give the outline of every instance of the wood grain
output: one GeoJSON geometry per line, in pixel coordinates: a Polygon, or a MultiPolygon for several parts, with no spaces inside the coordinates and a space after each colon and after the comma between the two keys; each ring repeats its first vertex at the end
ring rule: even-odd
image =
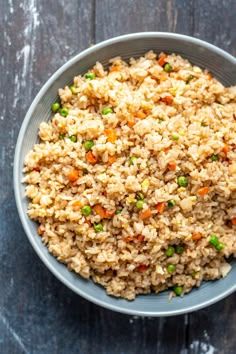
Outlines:
{"type": "Polygon", "coordinates": [[[236,41],[235,21],[236,7],[235,0],[151,0],[147,1],[135,0],[60,0],[56,1],[36,0],[0,0],[0,30],[2,35],[0,43],[0,97],[1,101],[0,122],[0,295],[0,354],[11,354],[31,353],[40,354],[155,354],[196,354],[235,353],[236,339],[234,335],[236,328],[236,295],[233,295],[213,306],[189,315],[169,318],[146,318],[123,315],[106,310],[90,303],[71,292],[52,275],[41,262],[29,244],[20,223],[15,205],[12,184],[12,168],[14,149],[18,133],[25,114],[33,98],[43,84],[59,66],[73,55],[94,43],[115,36],[130,32],[151,31],[169,31],[193,35],[215,44],[235,55],[236,41]]]}

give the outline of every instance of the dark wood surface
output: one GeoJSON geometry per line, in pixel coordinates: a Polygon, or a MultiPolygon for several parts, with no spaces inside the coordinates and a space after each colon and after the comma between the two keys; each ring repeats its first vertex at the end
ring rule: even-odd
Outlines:
{"type": "Polygon", "coordinates": [[[1,104],[0,117],[0,306],[0,354],[15,354],[27,353],[44,354],[136,354],[169,353],[191,354],[236,353],[236,293],[210,307],[188,315],[168,318],[145,318],[129,316],[111,312],[90,303],[76,295],[59,282],[46,268],[35,254],[24,233],[17,213],[14,199],[12,181],[12,170],[14,149],[18,133],[25,114],[33,98],[43,84],[57,68],[73,55],[95,43],[111,37],[131,32],[150,31],[171,31],[194,36],[209,41],[236,56],[236,0],[230,0],[101,0],[7,0],[0,0],[0,74],[0,100],[1,104]]]}

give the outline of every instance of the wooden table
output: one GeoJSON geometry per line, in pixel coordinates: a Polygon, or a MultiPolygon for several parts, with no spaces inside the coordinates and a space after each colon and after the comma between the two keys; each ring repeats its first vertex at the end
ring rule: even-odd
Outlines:
{"type": "Polygon", "coordinates": [[[38,354],[137,354],[159,354],[236,353],[236,294],[232,295],[213,306],[188,315],[169,318],[146,318],[129,316],[111,312],[90,303],[75,294],[64,286],[49,272],[36,255],[29,243],[22,228],[15,205],[12,183],[12,169],[14,149],[18,133],[25,114],[33,98],[40,88],[53,72],[72,56],[93,44],[111,37],[131,32],[148,31],[170,31],[194,36],[209,41],[236,56],[236,0],[230,0],[86,0],[62,0],[58,1],[46,0],[0,0],[1,55],[0,60],[0,97],[1,101],[0,124],[0,266],[0,354],[9,354],[33,353],[38,354]]]}

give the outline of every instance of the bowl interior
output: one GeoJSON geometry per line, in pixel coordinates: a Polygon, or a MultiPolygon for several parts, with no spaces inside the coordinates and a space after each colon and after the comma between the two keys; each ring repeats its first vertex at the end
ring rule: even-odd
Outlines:
{"type": "Polygon", "coordinates": [[[124,36],[101,43],[85,51],[73,58],[57,71],[43,87],[32,104],[26,116],[19,134],[15,155],[14,168],[14,184],[17,206],[22,223],[30,241],[37,253],[50,270],[65,284],[77,293],[98,304],[117,311],[133,314],[153,316],[165,316],[189,312],[205,306],[218,300],[235,290],[236,264],[232,262],[233,268],[226,278],[213,282],[204,282],[200,288],[193,291],[182,298],[175,298],[169,303],[167,291],[159,294],[143,295],[139,296],[132,302],[108,296],[103,288],[69,271],[50,254],[37,235],[37,225],[27,217],[27,207],[28,201],[24,194],[24,187],[21,183],[23,176],[22,172],[24,159],[27,153],[37,140],[38,128],[40,122],[51,119],[51,105],[57,98],[57,89],[71,83],[74,76],[84,73],[98,61],[107,66],[109,58],[120,56],[126,61],[131,57],[138,57],[151,49],[158,53],[162,51],[169,53],[177,53],[188,59],[194,64],[207,69],[225,85],[236,85],[236,62],[235,58],[207,43],[189,37],[165,33],[144,33],[124,36]]]}

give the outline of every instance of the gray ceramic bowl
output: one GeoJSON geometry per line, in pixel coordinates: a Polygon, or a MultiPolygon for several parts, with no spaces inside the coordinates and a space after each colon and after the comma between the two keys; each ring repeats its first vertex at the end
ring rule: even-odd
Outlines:
{"type": "Polygon", "coordinates": [[[37,225],[27,217],[27,206],[28,202],[24,194],[24,187],[21,182],[23,176],[22,172],[24,157],[37,140],[38,127],[41,121],[48,121],[51,116],[50,106],[57,99],[57,89],[72,82],[73,77],[79,73],[83,74],[98,61],[106,66],[109,59],[119,55],[126,60],[132,56],[137,57],[152,49],[157,52],[163,51],[169,53],[174,52],[182,55],[193,63],[207,69],[225,85],[236,85],[236,59],[222,50],[210,44],[197,39],[181,35],[168,33],[136,33],[114,38],[98,44],[75,56],[61,67],[46,83],[35,98],[26,115],[20,131],[15,152],[14,169],[14,187],[17,206],[21,221],[31,244],[41,259],[54,275],[75,292],[85,298],[97,304],[113,310],[133,315],[166,316],[185,313],[199,309],[216,302],[233,292],[236,288],[236,263],[233,264],[233,269],[226,278],[213,282],[205,282],[199,289],[195,289],[190,293],[181,298],[174,298],[171,302],[167,302],[168,292],[139,296],[131,302],[106,295],[104,289],[90,281],[85,280],[74,273],[69,271],[50,254],[37,235],[37,225]]]}

